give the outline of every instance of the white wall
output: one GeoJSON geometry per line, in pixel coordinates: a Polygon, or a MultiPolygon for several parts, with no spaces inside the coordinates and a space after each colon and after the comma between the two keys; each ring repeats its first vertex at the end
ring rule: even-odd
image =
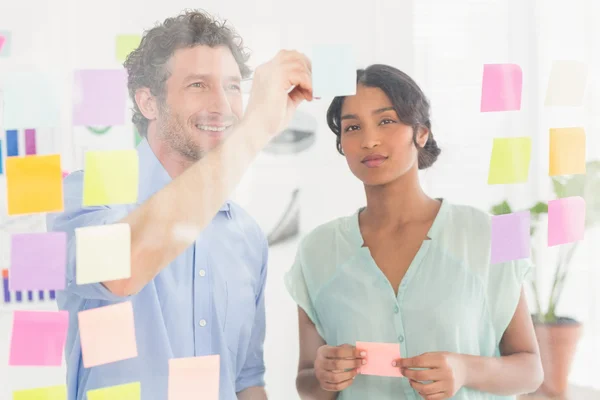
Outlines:
{"type": "MultiPolygon", "coordinates": [[[[547,2],[514,0],[379,0],[366,3],[325,0],[306,0],[301,3],[278,0],[244,0],[224,2],[213,0],[201,2],[204,9],[231,20],[253,51],[252,65],[257,65],[274,55],[279,48],[294,48],[310,53],[311,44],[326,41],[350,42],[355,46],[361,67],[378,62],[391,64],[408,72],[419,82],[432,101],[434,132],[443,152],[437,164],[423,175],[423,182],[430,194],[485,208],[507,196],[519,207],[550,197],[545,157],[547,128],[555,124],[584,123],[588,129],[588,158],[599,157],[598,118],[592,119],[590,110],[551,115],[541,105],[551,62],[557,56],[588,56],[575,45],[583,38],[552,35],[558,25],[562,34],[575,31],[584,12],[562,22],[553,20],[569,13],[570,9],[552,9],[547,2]],[[482,64],[491,62],[518,62],[525,74],[522,112],[508,114],[482,115],[478,112],[482,64]],[[535,143],[531,184],[496,187],[486,186],[492,137],[531,135],[535,143]]],[[[161,2],[106,0],[100,4],[87,0],[21,0],[0,3],[0,28],[13,31],[12,58],[0,60],[0,84],[10,71],[34,65],[53,70],[60,78],[61,126],[54,130],[53,151],[61,151],[65,168],[71,170],[79,165],[82,148],[129,147],[133,145],[131,125],[115,129],[109,139],[92,138],[82,129],[70,127],[70,72],[79,68],[119,68],[114,58],[114,39],[117,34],[138,33],[165,18],[198,4],[179,0],[161,2]]],[[[315,116],[319,122],[316,145],[301,155],[277,158],[263,154],[248,174],[239,197],[267,231],[272,223],[271,212],[286,206],[282,201],[296,186],[301,186],[301,229],[304,234],[321,222],[355,211],[364,201],[362,187],[347,170],[344,159],[337,154],[333,135],[327,128],[324,117],[328,105],[325,101],[301,106],[302,110],[315,116]],[[267,187],[275,196],[263,196],[267,187]]],[[[282,276],[291,264],[297,244],[297,240],[272,248],[267,294],[267,330],[266,353],[268,391],[273,399],[297,399],[294,387],[297,358],[297,327],[295,307],[283,287],[282,276]]],[[[587,321],[587,347],[578,355],[573,378],[580,383],[592,384],[594,380],[589,372],[600,367],[588,354],[600,358],[600,302],[588,282],[600,276],[591,263],[597,255],[588,245],[577,260],[580,270],[565,296],[564,311],[587,321]]],[[[41,386],[62,382],[64,371],[60,369],[7,369],[10,313],[0,308],[0,400],[9,399],[11,389],[41,386]]],[[[598,98],[590,95],[585,101],[594,101],[598,110],[598,98]]],[[[541,265],[541,273],[548,275],[548,269],[541,265]]],[[[598,68],[598,53],[592,60],[598,68]]]]}

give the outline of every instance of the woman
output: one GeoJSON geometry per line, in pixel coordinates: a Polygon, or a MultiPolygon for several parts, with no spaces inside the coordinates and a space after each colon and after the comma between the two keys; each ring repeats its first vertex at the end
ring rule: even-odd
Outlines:
{"type": "Polygon", "coordinates": [[[427,197],[420,185],[417,171],[431,166],[441,154],[431,131],[428,101],[418,86],[409,76],[390,66],[374,65],[358,71],[356,96],[334,98],[327,114],[328,125],[336,135],[338,151],[345,156],[351,172],[364,183],[368,205],[350,216],[337,219],[318,227],[302,240],[294,265],[286,277],[287,288],[298,305],[300,333],[300,357],[297,387],[302,399],[337,399],[349,400],[382,399],[496,399],[534,391],[540,386],[543,376],[536,338],[522,288],[523,279],[530,268],[529,260],[490,265],[491,216],[471,207],[452,204],[447,200],[427,197]],[[369,354],[354,345],[358,342],[398,343],[401,357],[390,363],[404,375],[395,378],[360,374],[360,367],[369,361],[369,354]]]}

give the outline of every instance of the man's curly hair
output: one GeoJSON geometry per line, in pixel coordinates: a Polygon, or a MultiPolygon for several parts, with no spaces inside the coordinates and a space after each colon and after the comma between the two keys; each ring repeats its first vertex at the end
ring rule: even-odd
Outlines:
{"type": "Polygon", "coordinates": [[[162,23],[145,32],[138,48],[129,54],[123,65],[128,71],[128,90],[134,106],[132,121],[141,136],[146,136],[149,121],[144,117],[135,101],[135,94],[138,89],[146,87],[150,89],[151,93],[164,103],[166,95],[165,84],[170,75],[167,65],[169,60],[176,50],[183,48],[189,48],[199,45],[206,45],[211,47],[224,46],[228,47],[232,53],[240,69],[242,78],[248,77],[251,71],[247,64],[249,53],[243,45],[242,39],[232,27],[227,26],[227,21],[221,21],[202,10],[187,10],[175,17],[167,19],[162,23]]]}

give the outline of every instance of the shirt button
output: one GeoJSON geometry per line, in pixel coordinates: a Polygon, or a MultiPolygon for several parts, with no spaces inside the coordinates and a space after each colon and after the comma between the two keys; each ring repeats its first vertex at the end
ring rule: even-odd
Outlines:
{"type": "Polygon", "coordinates": [[[404,336],[403,335],[399,335],[398,338],[398,339],[401,344],[404,340],[404,336]]]}
{"type": "Polygon", "coordinates": [[[202,268],[199,272],[199,274],[202,278],[203,277],[206,275],[206,271],[203,269],[202,268]]]}
{"type": "Polygon", "coordinates": [[[206,320],[203,319],[199,321],[199,325],[202,327],[205,327],[207,323],[206,320]]]}
{"type": "Polygon", "coordinates": [[[400,307],[396,306],[394,308],[394,313],[397,314],[399,313],[399,308],[400,307]]]}

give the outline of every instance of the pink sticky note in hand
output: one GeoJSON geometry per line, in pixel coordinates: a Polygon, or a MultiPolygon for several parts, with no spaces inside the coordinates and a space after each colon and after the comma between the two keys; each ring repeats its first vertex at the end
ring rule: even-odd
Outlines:
{"type": "Polygon", "coordinates": [[[14,234],[11,238],[11,264],[9,284],[11,291],[23,290],[62,290],[65,286],[66,252],[67,241],[66,232],[49,232],[47,233],[30,233],[14,234]]]}
{"type": "Polygon", "coordinates": [[[0,35],[0,51],[1,51],[3,47],[6,40],[6,38],[4,36],[0,35]]]}
{"type": "Polygon", "coordinates": [[[584,198],[577,196],[548,201],[548,246],[553,246],[575,242],[584,239],[586,212],[586,204],[584,198]]]}
{"type": "Polygon", "coordinates": [[[135,332],[133,309],[130,301],[83,311],[78,313],[82,352],[83,366],[87,368],[132,358],[138,356],[135,332]]]}
{"type": "Polygon", "coordinates": [[[366,359],[368,364],[360,366],[360,374],[365,375],[371,375],[393,377],[403,377],[399,367],[392,366],[392,362],[401,358],[400,351],[400,344],[395,343],[357,342],[355,347],[359,350],[366,351],[367,354],[366,359]]]}
{"type": "Polygon", "coordinates": [[[521,67],[515,64],[485,64],[483,73],[481,106],[481,112],[513,111],[521,109],[522,87],[523,77],[521,67]]]}
{"type": "Polygon", "coordinates": [[[9,366],[61,366],[63,353],[67,335],[68,323],[68,311],[15,311],[14,316],[9,361],[9,366]]]}
{"type": "Polygon", "coordinates": [[[531,242],[530,235],[530,211],[520,212],[495,216],[492,217],[492,225],[491,238],[492,242],[491,251],[491,263],[494,264],[515,260],[527,258],[530,256],[530,246],[531,242]]]}
{"type": "Polygon", "coordinates": [[[220,368],[220,355],[206,356],[169,359],[169,366],[168,395],[168,400],[186,400],[197,397],[200,393],[203,400],[219,400],[220,368]]]}

